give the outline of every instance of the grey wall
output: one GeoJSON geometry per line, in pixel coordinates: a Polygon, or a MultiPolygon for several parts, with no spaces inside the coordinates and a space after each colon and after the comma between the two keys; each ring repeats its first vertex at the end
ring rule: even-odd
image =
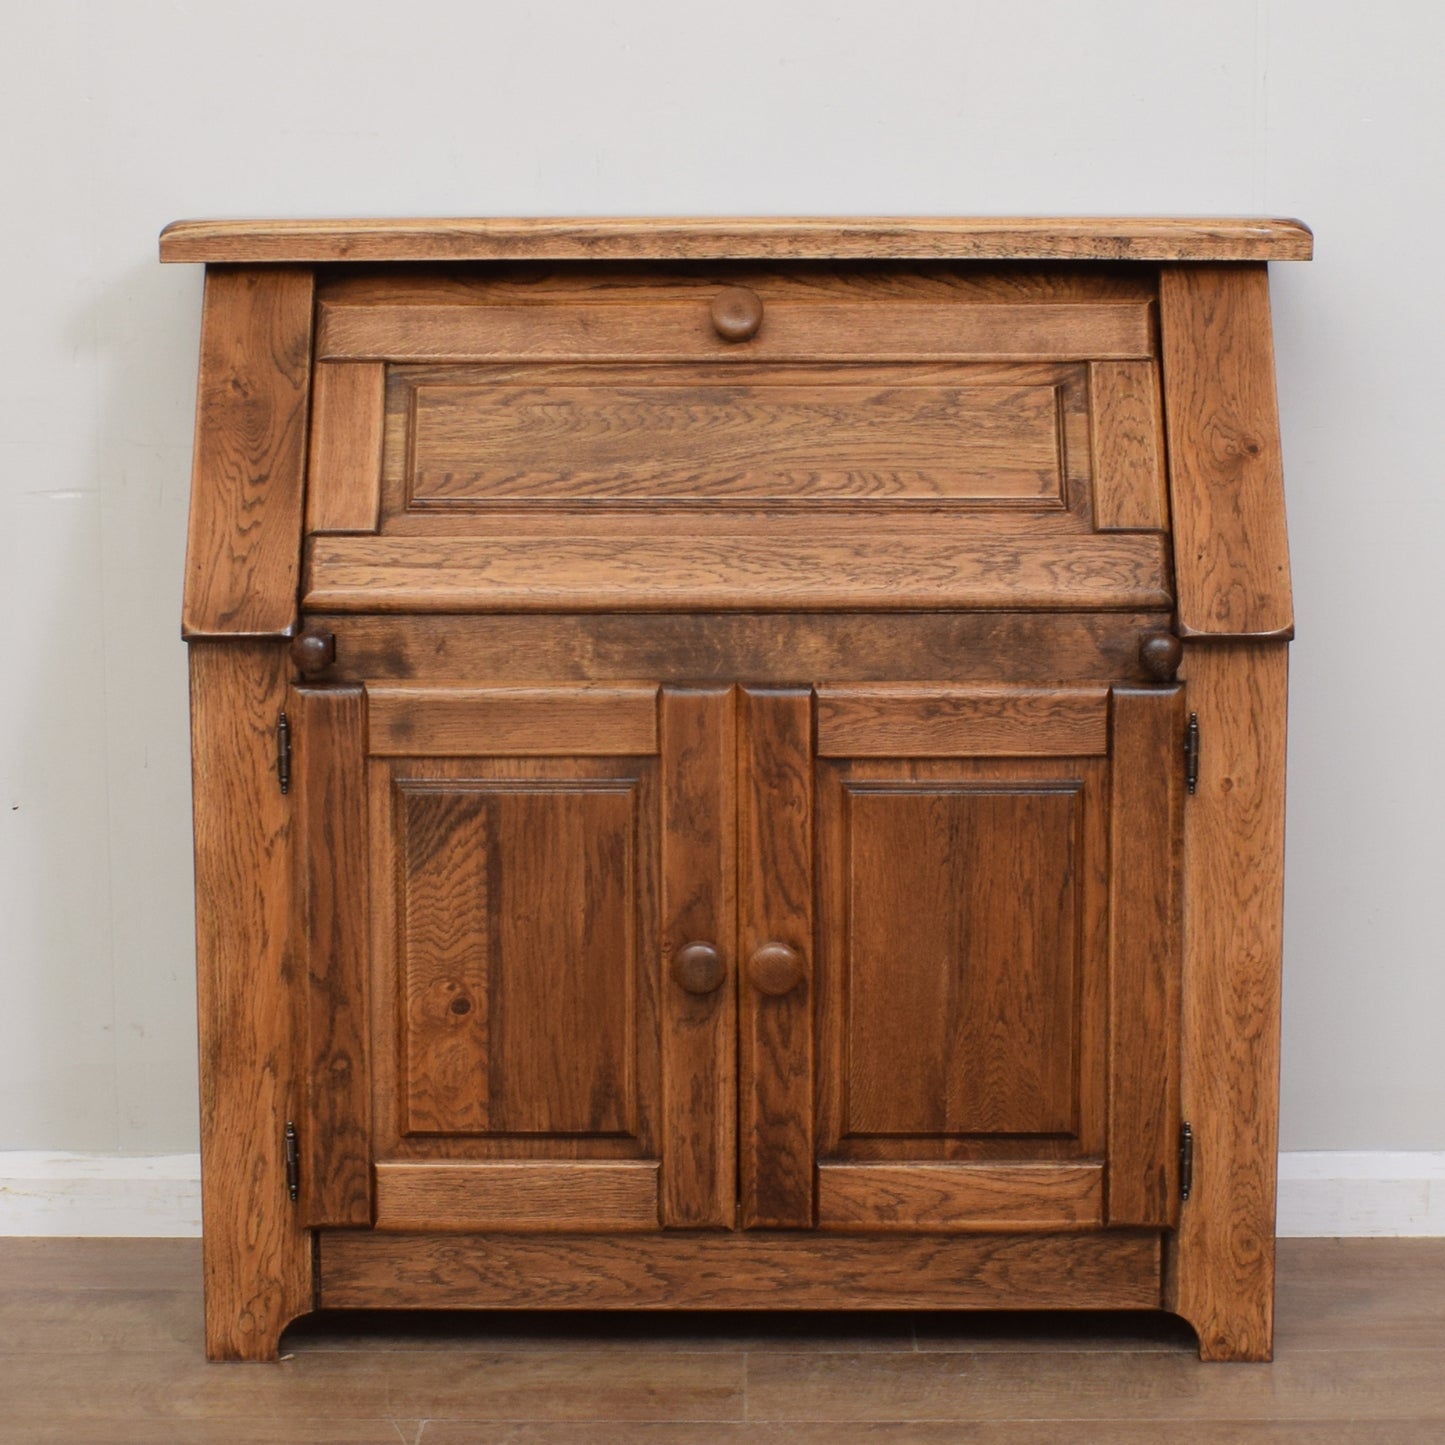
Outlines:
{"type": "Polygon", "coordinates": [[[1439,408],[1441,156],[1445,11],[1432,4],[1289,0],[1014,0],[683,3],[273,3],[51,0],[7,12],[8,85],[0,91],[6,292],[0,366],[0,1148],[172,1151],[194,1147],[195,1088],[184,657],[178,619],[200,288],[199,270],[155,264],[155,232],[177,216],[600,213],[1270,213],[1302,215],[1319,233],[1316,263],[1276,268],[1276,326],[1300,635],[1293,657],[1283,1145],[1295,1149],[1445,1149],[1445,1006],[1441,687],[1434,625],[1445,601],[1439,408]]]}

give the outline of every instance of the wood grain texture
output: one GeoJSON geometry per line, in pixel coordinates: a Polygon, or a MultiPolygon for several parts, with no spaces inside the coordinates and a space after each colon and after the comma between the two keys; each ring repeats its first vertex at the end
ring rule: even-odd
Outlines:
{"type": "Polygon", "coordinates": [[[531,1232],[656,1230],[658,1226],[658,1163],[640,1160],[571,1160],[551,1161],[381,1162],[376,1169],[377,1230],[434,1230],[531,1232]]]}
{"type": "Polygon", "coordinates": [[[734,690],[730,686],[663,690],[660,710],[662,807],[661,952],[664,966],[685,946],[700,941],[714,946],[722,959],[723,982],[709,994],[693,995],[669,978],[663,982],[662,1039],[662,1167],[659,1211],[663,1225],[674,1228],[729,1228],[735,1223],[737,1204],[737,1084],[736,749],[734,690]]]}
{"type": "Polygon", "coordinates": [[[954,531],[909,518],[897,525],[891,518],[872,518],[868,527],[810,516],[790,526],[717,520],[704,532],[670,535],[652,524],[642,537],[599,516],[584,535],[550,535],[534,527],[474,536],[481,522],[474,520],[466,535],[450,538],[318,536],[308,540],[306,611],[423,612],[504,611],[935,609],[1067,610],[1168,608],[1173,602],[1164,539],[1153,533],[1080,534],[1069,519],[1030,516],[1026,526],[979,517],[954,531]]]}
{"type": "Polygon", "coordinates": [[[818,1151],[824,1161],[1011,1163],[1098,1162],[1105,1150],[1104,1114],[1107,1022],[1107,764],[1102,758],[980,759],[951,760],[842,760],[817,767],[818,901],[818,1151]]]}
{"type": "Polygon", "coordinates": [[[841,782],[842,888],[827,899],[830,926],[846,925],[846,940],[835,965],[842,970],[839,1136],[921,1143],[968,1135],[1074,1135],[1077,1131],[1077,1016],[1080,1005],[1081,941],[1092,931],[1084,918],[1079,844],[1086,801],[1078,779],[981,778],[961,771],[953,778],[868,780],[855,773],[841,782]]]}
{"type": "Polygon", "coordinates": [[[811,382],[792,373],[734,381],[720,368],[676,368],[661,376],[591,380],[547,375],[490,382],[484,375],[464,384],[417,381],[410,391],[408,509],[439,514],[496,503],[657,501],[803,503],[861,499],[892,504],[940,502],[1064,508],[1058,389],[1050,379],[973,380],[965,368],[917,376],[901,369],[886,382],[858,386],[845,368],[811,382]]]}
{"type": "Polygon", "coordinates": [[[396,879],[400,963],[403,1131],[408,1132],[486,1132],[490,1121],[491,1012],[501,961],[495,958],[493,922],[499,902],[490,896],[493,870],[488,851],[498,845],[487,829],[490,798],[478,789],[403,786],[396,798],[395,858],[380,852],[373,871],[378,881],[396,879]]]}
{"type": "Polygon", "coordinates": [[[607,1238],[591,1236],[381,1236],[358,1232],[324,1232],[319,1236],[320,1304],[322,1308],[815,1309],[983,1308],[1008,1310],[1075,1306],[1083,1298],[1100,1308],[1156,1308],[1159,1296],[1160,1236],[1153,1232],[1105,1231],[1092,1233],[960,1235],[860,1235],[736,1232],[677,1232],[607,1238]]]}
{"type": "Polygon", "coordinates": [[[224,636],[288,636],[295,624],[299,576],[312,328],[313,279],[309,270],[227,268],[207,272],[197,395],[197,417],[182,620],[183,635],[189,638],[224,636]]]}
{"type": "Polygon", "coordinates": [[[818,1228],[861,1231],[929,1230],[1012,1231],[1035,1229],[1082,1229],[1102,1225],[1104,1166],[1097,1164],[840,1163],[824,1161],[818,1169],[818,1228]]]}
{"type": "Polygon", "coordinates": [[[1112,754],[1110,808],[1110,1029],[1107,1217],[1111,1225],[1173,1226],[1178,1220],[1179,1026],[1181,955],[1180,879],[1184,797],[1182,750],[1185,720],[1183,688],[1115,689],[1112,698],[1112,754]]]}
{"type": "Polygon", "coordinates": [[[276,723],[286,698],[287,666],[284,645],[242,641],[193,644],[190,651],[195,847],[198,1012],[200,1029],[202,1186],[207,1357],[215,1359],[275,1360],[279,1335],[289,1321],[312,1307],[311,1244],[296,1207],[287,1197],[283,1152],[283,1125],[302,1116],[304,1081],[299,1077],[301,993],[293,923],[295,892],[288,803],[276,779],[276,723]]]}
{"type": "Polygon", "coordinates": [[[721,291],[740,283],[764,289],[772,300],[878,299],[1012,304],[1049,303],[1148,302],[1157,296],[1157,268],[1056,263],[988,268],[946,260],[900,262],[885,258],[864,267],[805,259],[761,266],[755,261],[720,261],[703,266],[691,261],[657,261],[642,267],[626,261],[570,262],[502,261],[486,267],[454,262],[402,268],[379,262],[319,270],[318,299],[322,304],[343,306],[448,305],[599,300],[667,302],[702,300],[708,311],[721,291]]]}
{"type": "Polygon", "coordinates": [[[1185,809],[1184,964],[1182,1055],[1182,1112],[1192,1123],[1196,1139],[1193,1197],[1182,1207],[1166,1303],[1196,1327],[1204,1359],[1259,1360],[1270,1359],[1272,1347],[1281,945],[1287,647],[1282,644],[1188,644],[1184,668],[1190,709],[1198,712],[1202,741],[1198,790],[1185,809]]]}
{"type": "Polygon", "coordinates": [[[370,959],[365,694],[360,685],[294,688],[288,711],[292,728],[298,906],[306,984],[306,1111],[300,1126],[302,1213],[309,1225],[371,1225],[371,1094],[368,1052],[370,959]]]}
{"type": "Polygon", "coordinates": [[[254,220],[192,220],[173,222],[161,235],[162,261],[411,261],[525,259],[863,259],[894,258],[1157,260],[1310,259],[1313,237],[1301,221],[1270,218],[1039,218],[831,218],[655,218],[254,220]]]}
{"type": "Polygon", "coordinates": [[[811,613],[510,615],[319,615],[311,622],[335,635],[342,668],[350,675],[381,681],[434,682],[477,676],[504,682],[561,682],[632,679],[786,682],[800,677],[855,683],[909,677],[997,683],[1145,682],[1138,651],[1141,635],[1169,630],[1166,613],[811,613]]]}
{"type": "Polygon", "coordinates": [[[400,785],[402,831],[397,845],[402,879],[401,921],[406,987],[404,1073],[408,1133],[586,1136],[636,1134],[635,1013],[638,994],[639,780],[620,777],[608,779],[405,781],[400,785]]]}
{"type": "Polygon", "coordinates": [[[306,527],[308,532],[375,532],[379,524],[386,370],[382,363],[319,363],[315,366],[312,395],[312,417],[307,492],[306,527]]]}
{"type": "Polygon", "coordinates": [[[1168,440],[1179,632],[1182,636],[1289,637],[1293,620],[1267,275],[1264,265],[1164,267],[1160,284],[1161,359],[1168,440]]]}
{"type": "Polygon", "coordinates": [[[767,320],[755,339],[738,345],[717,335],[704,295],[695,300],[641,304],[615,299],[595,304],[583,299],[521,304],[321,306],[318,324],[317,355],[327,361],[468,362],[567,360],[710,361],[728,364],[832,359],[997,361],[1125,359],[1152,355],[1152,306],[1137,301],[969,305],[918,301],[767,298],[767,320]]]}
{"type": "Polygon", "coordinates": [[[646,758],[464,757],[374,759],[370,769],[373,890],[373,1025],[375,1146],[377,1161],[657,1159],[660,1097],[657,900],[659,802],[656,764],[646,758]],[[412,1102],[435,1116],[436,1130],[413,1130],[407,1115],[412,1102]]]}
{"type": "Polygon", "coordinates": [[[1106,753],[1108,746],[1108,692],[1100,688],[957,687],[938,684],[886,683],[863,688],[824,684],[817,689],[817,752],[820,757],[905,757],[1089,755],[1106,753]]]}
{"type": "Polygon", "coordinates": [[[603,684],[562,687],[489,686],[484,688],[405,686],[369,687],[369,747],[373,756],[525,755],[530,756],[647,755],[657,752],[657,691],[656,686],[603,684]]]}
{"type": "Polygon", "coordinates": [[[1157,369],[1152,361],[1092,362],[1089,371],[1094,526],[1099,530],[1166,530],[1169,524],[1162,414],[1157,369]]]}
{"type": "Polygon", "coordinates": [[[738,796],[738,956],[746,962],[767,945],[782,944],[802,958],[805,982],[785,995],[773,997],[745,983],[740,992],[738,1073],[739,1223],[744,1228],[810,1228],[814,1221],[813,991],[806,978],[813,960],[813,881],[812,696],[810,690],[742,688],[739,699],[738,796]]]}

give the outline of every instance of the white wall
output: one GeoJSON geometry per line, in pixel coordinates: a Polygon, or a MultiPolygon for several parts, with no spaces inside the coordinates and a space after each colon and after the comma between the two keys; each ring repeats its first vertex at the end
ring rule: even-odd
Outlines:
{"type": "Polygon", "coordinates": [[[1318,230],[1318,261],[1276,268],[1276,325],[1300,635],[1294,655],[1283,1142],[1287,1149],[1445,1149],[1445,840],[1437,618],[1445,601],[1439,388],[1442,321],[1439,56],[1445,52],[1445,12],[1437,4],[1332,0],[961,0],[957,3],[626,0],[581,4],[95,0],[7,6],[0,139],[5,290],[0,352],[0,1149],[172,1152],[193,1149],[195,1100],[186,709],[178,615],[200,289],[199,270],[155,264],[155,232],[177,216],[621,213],[1272,213],[1301,215],[1318,230]]]}

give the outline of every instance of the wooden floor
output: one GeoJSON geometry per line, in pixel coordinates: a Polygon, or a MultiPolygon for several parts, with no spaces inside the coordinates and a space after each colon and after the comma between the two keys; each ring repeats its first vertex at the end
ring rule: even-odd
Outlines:
{"type": "Polygon", "coordinates": [[[1282,1241],[1276,1362],[1271,1365],[1200,1365],[1189,1330],[1163,1316],[872,1316],[329,1316],[301,1322],[286,1337],[287,1356],[279,1366],[208,1365],[202,1361],[197,1241],[0,1240],[0,1442],[143,1445],[344,1445],[538,1445],[850,1445],[1062,1445],[1077,1442],[1287,1442],[1291,1445],[1441,1445],[1445,1440],[1445,1240],[1282,1241]]]}

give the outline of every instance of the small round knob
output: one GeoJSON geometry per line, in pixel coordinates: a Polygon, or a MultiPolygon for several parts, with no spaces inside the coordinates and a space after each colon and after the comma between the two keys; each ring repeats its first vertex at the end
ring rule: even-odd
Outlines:
{"type": "Polygon", "coordinates": [[[719,292],[711,302],[710,313],[715,329],[722,338],[729,342],[741,342],[751,339],[758,331],[763,321],[763,303],[756,293],[746,287],[732,287],[719,292]]]}
{"type": "Polygon", "coordinates": [[[326,670],[335,661],[336,649],[334,634],[316,629],[307,629],[292,639],[290,646],[290,655],[295,666],[303,676],[312,677],[326,670]]]}
{"type": "Polygon", "coordinates": [[[699,995],[710,994],[720,987],[726,976],[726,967],[721,954],[715,946],[704,942],[693,942],[679,948],[672,959],[671,976],[678,985],[690,994],[699,995]]]}
{"type": "Polygon", "coordinates": [[[758,991],[771,996],[783,996],[795,990],[804,980],[805,972],[802,956],[794,949],[784,943],[772,942],[760,946],[753,954],[749,963],[749,979],[758,991]]]}
{"type": "Polygon", "coordinates": [[[1164,632],[1154,632],[1143,635],[1139,647],[1139,658],[1143,670],[1152,681],[1159,683],[1172,683],[1182,662],[1183,654],[1183,643],[1176,635],[1164,632]]]}

